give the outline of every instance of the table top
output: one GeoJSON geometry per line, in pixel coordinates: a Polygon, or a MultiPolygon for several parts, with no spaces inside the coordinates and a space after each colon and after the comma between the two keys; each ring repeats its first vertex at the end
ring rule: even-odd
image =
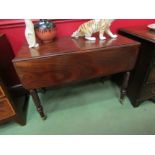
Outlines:
{"type": "Polygon", "coordinates": [[[124,46],[136,45],[139,44],[139,43],[133,40],[127,38],[123,36],[118,35],[118,38],[114,39],[107,37],[107,39],[102,41],[98,39],[98,36],[96,41],[90,41],[86,40],[83,38],[79,38],[77,39],[69,37],[63,37],[55,39],[52,43],[44,44],[40,44],[39,47],[35,48],[29,48],[26,42],[13,60],[13,62],[14,62],[33,59],[40,58],[48,57],[52,56],[68,54],[73,53],[88,52],[94,50],[105,48],[114,48],[124,46]]]}
{"type": "Polygon", "coordinates": [[[134,27],[122,28],[119,30],[125,32],[132,35],[148,41],[154,43],[155,43],[155,31],[148,28],[146,24],[145,26],[138,26],[134,27]]]}

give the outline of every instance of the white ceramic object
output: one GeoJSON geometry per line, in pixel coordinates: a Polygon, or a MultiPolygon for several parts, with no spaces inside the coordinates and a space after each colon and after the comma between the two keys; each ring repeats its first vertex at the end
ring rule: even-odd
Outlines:
{"type": "Polygon", "coordinates": [[[155,23],[153,24],[151,24],[146,27],[150,28],[151,30],[155,30],[155,23]]]}
{"type": "Polygon", "coordinates": [[[38,47],[39,45],[36,41],[35,31],[34,30],[34,26],[31,20],[27,19],[25,19],[25,23],[26,27],[25,32],[25,36],[29,46],[29,48],[38,47]]]}

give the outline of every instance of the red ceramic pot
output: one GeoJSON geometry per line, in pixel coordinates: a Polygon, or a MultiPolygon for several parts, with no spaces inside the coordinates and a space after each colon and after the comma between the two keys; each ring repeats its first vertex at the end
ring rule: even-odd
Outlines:
{"type": "Polygon", "coordinates": [[[40,19],[39,23],[35,24],[35,31],[37,38],[43,42],[44,43],[48,43],[53,41],[56,35],[56,26],[51,20],[50,22],[46,19],[40,19]]]}
{"type": "Polygon", "coordinates": [[[56,36],[56,28],[50,28],[42,29],[39,28],[35,29],[35,31],[37,38],[43,42],[44,43],[48,43],[53,41],[56,36]]]}

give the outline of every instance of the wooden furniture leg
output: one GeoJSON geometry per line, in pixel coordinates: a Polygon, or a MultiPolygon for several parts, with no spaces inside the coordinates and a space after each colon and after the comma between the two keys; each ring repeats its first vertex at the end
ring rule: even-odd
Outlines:
{"type": "Polygon", "coordinates": [[[154,104],[155,102],[155,97],[153,97],[150,99],[154,104]]]}
{"type": "Polygon", "coordinates": [[[22,125],[26,125],[26,118],[24,117],[20,114],[19,114],[15,117],[15,121],[19,124],[22,125]]]}
{"type": "Polygon", "coordinates": [[[29,96],[29,94],[25,94],[24,99],[25,100],[24,103],[23,107],[19,109],[16,113],[17,113],[15,119],[15,121],[21,125],[26,125],[26,119],[28,106],[29,96]]]}
{"type": "Polygon", "coordinates": [[[123,100],[127,92],[126,88],[127,90],[127,88],[130,75],[130,72],[126,72],[124,76],[123,81],[121,88],[120,100],[121,104],[123,104],[123,100]]]}
{"type": "Polygon", "coordinates": [[[31,91],[30,89],[30,93],[32,97],[35,104],[36,108],[40,115],[43,120],[45,120],[46,119],[46,115],[44,113],[43,108],[41,104],[41,101],[40,100],[37,92],[36,89],[32,89],[31,91]]]}

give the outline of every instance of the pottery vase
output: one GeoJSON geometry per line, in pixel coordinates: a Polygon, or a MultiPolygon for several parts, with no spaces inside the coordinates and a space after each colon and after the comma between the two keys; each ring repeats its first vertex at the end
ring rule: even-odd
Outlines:
{"type": "Polygon", "coordinates": [[[36,35],[39,40],[44,43],[48,43],[53,42],[55,37],[56,37],[56,25],[52,22],[50,22],[46,19],[40,19],[40,21],[34,26],[36,35]]]}

